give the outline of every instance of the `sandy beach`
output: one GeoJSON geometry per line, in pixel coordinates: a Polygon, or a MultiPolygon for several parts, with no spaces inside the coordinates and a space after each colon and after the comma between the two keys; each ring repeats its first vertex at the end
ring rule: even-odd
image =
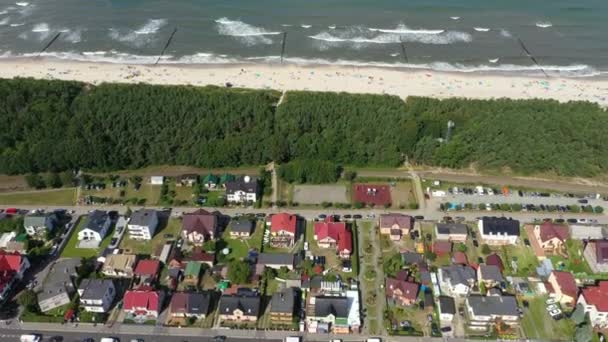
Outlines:
{"type": "Polygon", "coordinates": [[[284,90],[335,91],[355,93],[390,94],[405,98],[409,96],[426,96],[439,98],[460,97],[483,99],[498,98],[529,99],[533,98],[554,99],[565,102],[575,100],[589,101],[597,103],[604,107],[608,107],[608,80],[597,78],[550,78],[511,76],[471,73],[447,73],[431,71],[419,71],[364,67],[250,64],[210,65],[175,65],[171,64],[151,65],[140,65],[82,62],[37,58],[28,59],[7,59],[0,61],[0,78],[29,77],[47,79],[76,80],[96,84],[107,82],[163,84],[215,85],[223,86],[228,82],[237,87],[284,90]]]}

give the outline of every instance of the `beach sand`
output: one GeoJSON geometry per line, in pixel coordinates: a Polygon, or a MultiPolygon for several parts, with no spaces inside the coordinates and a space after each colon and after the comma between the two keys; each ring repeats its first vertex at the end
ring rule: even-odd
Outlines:
{"type": "Polygon", "coordinates": [[[600,78],[553,78],[509,76],[473,73],[469,74],[428,71],[419,71],[366,67],[283,65],[275,64],[183,65],[165,64],[155,65],[138,65],[84,62],[38,58],[28,59],[5,59],[0,62],[0,78],[27,77],[47,79],[74,80],[97,84],[108,82],[164,84],[214,85],[223,86],[229,81],[234,87],[262,89],[326,91],[357,93],[388,94],[395,95],[405,98],[409,96],[426,96],[438,98],[460,97],[482,99],[501,98],[524,99],[538,98],[543,99],[555,99],[563,102],[575,100],[595,102],[604,107],[608,106],[608,80],[600,78]]]}

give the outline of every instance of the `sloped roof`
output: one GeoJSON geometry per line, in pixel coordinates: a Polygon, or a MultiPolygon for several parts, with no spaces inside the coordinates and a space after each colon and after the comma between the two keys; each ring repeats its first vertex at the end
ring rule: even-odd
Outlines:
{"type": "Polygon", "coordinates": [[[84,225],[82,230],[89,229],[98,233],[101,233],[104,228],[104,226],[109,219],[109,215],[106,211],[96,210],[92,210],[87,217],[84,225]]]}
{"type": "Polygon", "coordinates": [[[319,240],[324,239],[328,237],[337,242],[338,246],[338,251],[343,251],[345,250],[352,251],[352,235],[351,231],[347,228],[346,223],[342,222],[332,222],[328,220],[324,222],[318,222],[314,224],[314,230],[315,234],[319,240]]]}
{"type": "Polygon", "coordinates": [[[160,296],[158,292],[149,290],[130,290],[125,293],[123,300],[124,302],[124,310],[130,311],[139,309],[144,308],[148,311],[158,311],[160,304],[160,296]]]}
{"type": "Polygon", "coordinates": [[[444,278],[449,279],[452,285],[461,284],[469,286],[469,280],[476,280],[476,273],[474,269],[469,266],[457,265],[451,265],[447,266],[441,268],[440,270],[443,274],[444,278]]]}
{"type": "Polygon", "coordinates": [[[294,260],[294,255],[289,253],[259,253],[257,263],[263,265],[285,265],[285,266],[289,265],[293,266],[294,260]]]}
{"type": "Polygon", "coordinates": [[[0,252],[0,272],[12,271],[17,272],[21,269],[20,268],[22,257],[19,253],[12,253],[0,252]]]}
{"type": "Polygon", "coordinates": [[[280,291],[274,293],[271,300],[270,311],[276,313],[294,313],[295,298],[296,298],[294,289],[290,288],[287,288],[280,291]]]}
{"type": "Polygon", "coordinates": [[[199,209],[192,213],[184,213],[182,220],[182,229],[188,234],[194,232],[204,235],[214,235],[217,225],[217,216],[214,214],[202,209],[199,209]]]}
{"type": "Polygon", "coordinates": [[[129,225],[145,226],[147,227],[151,226],[157,217],[157,212],[152,209],[140,209],[133,212],[131,216],[129,221],[129,225]]]}
{"type": "Polygon", "coordinates": [[[219,314],[231,314],[237,309],[241,310],[245,315],[252,316],[258,316],[260,308],[260,296],[246,296],[228,295],[224,295],[220,297],[219,310],[219,314]]]}
{"type": "Polygon", "coordinates": [[[498,235],[519,236],[520,234],[520,225],[519,221],[510,218],[500,217],[482,217],[482,233],[485,235],[498,235]]]}
{"type": "Polygon", "coordinates": [[[249,177],[247,182],[245,177],[240,177],[235,180],[225,182],[226,192],[228,194],[233,194],[238,191],[242,191],[246,193],[259,193],[260,191],[259,183],[257,178],[249,177]]]}
{"type": "Polygon", "coordinates": [[[468,260],[467,256],[464,252],[458,251],[457,251],[453,253],[452,261],[456,264],[461,264],[466,265],[468,264],[468,260]]]}
{"type": "Polygon", "coordinates": [[[35,214],[26,215],[24,218],[24,227],[32,226],[33,227],[45,227],[53,230],[55,224],[57,220],[57,216],[53,213],[33,213],[35,214]],[[47,217],[49,219],[47,222],[47,217]]]}
{"type": "Polygon", "coordinates": [[[597,240],[599,241],[592,242],[590,243],[595,243],[596,259],[598,263],[608,263],[608,241],[606,240],[597,240]]]}
{"type": "Polygon", "coordinates": [[[380,227],[391,227],[396,224],[400,229],[411,229],[414,221],[412,217],[408,215],[396,213],[391,213],[387,214],[380,214],[380,227]]]}
{"type": "Polygon", "coordinates": [[[502,261],[500,257],[496,254],[491,254],[486,257],[486,264],[489,265],[494,265],[498,267],[502,273],[503,270],[504,272],[504,266],[502,261]]]}
{"type": "Polygon", "coordinates": [[[478,269],[481,279],[486,280],[492,280],[498,282],[502,282],[505,280],[504,279],[500,270],[497,266],[493,265],[487,265],[481,264],[478,269]]]}
{"type": "Polygon", "coordinates": [[[490,316],[494,315],[501,316],[518,316],[519,314],[516,300],[514,296],[492,296],[470,295],[467,300],[474,314],[478,316],[490,316]]]}
{"type": "Polygon", "coordinates": [[[101,299],[113,285],[113,281],[109,279],[83,279],[78,289],[83,291],[80,297],[81,300],[94,300],[101,299]]]}
{"type": "Polygon", "coordinates": [[[569,237],[569,228],[564,225],[558,225],[548,221],[540,225],[540,236],[541,242],[545,242],[554,238],[557,238],[563,242],[569,237]]]}
{"type": "Polygon", "coordinates": [[[147,259],[139,261],[135,269],[134,274],[138,276],[152,276],[157,274],[159,270],[160,266],[160,261],[156,260],[152,260],[147,259]]]}
{"type": "Polygon", "coordinates": [[[586,287],[582,289],[582,294],[585,300],[588,305],[594,305],[598,311],[604,312],[608,312],[608,281],[600,281],[598,286],[592,286],[586,287]]]}
{"type": "Polygon", "coordinates": [[[386,278],[386,295],[389,297],[393,297],[396,290],[400,290],[401,294],[400,296],[410,300],[414,300],[417,298],[419,289],[419,284],[411,282],[405,280],[401,280],[393,278],[386,278]]]}
{"type": "Polygon", "coordinates": [[[439,296],[439,299],[440,313],[455,314],[456,312],[455,303],[454,298],[447,296],[439,296]]]}
{"type": "Polygon", "coordinates": [[[198,262],[193,261],[189,261],[186,265],[185,272],[184,271],[185,276],[198,277],[200,274],[202,266],[202,264],[198,262]]]}
{"type": "Polygon", "coordinates": [[[277,232],[283,230],[291,233],[295,235],[297,228],[297,216],[292,214],[284,213],[280,213],[272,216],[271,221],[271,232],[277,232]]]}
{"type": "Polygon", "coordinates": [[[231,231],[241,233],[250,233],[254,230],[255,224],[253,220],[249,219],[242,218],[240,219],[235,219],[230,221],[229,228],[230,226],[231,231]]]}
{"type": "Polygon", "coordinates": [[[468,231],[468,228],[466,224],[456,223],[437,223],[436,226],[437,232],[440,234],[457,234],[462,235],[460,234],[466,235],[468,231]]]}
{"type": "Polygon", "coordinates": [[[211,300],[211,294],[208,290],[200,293],[188,292],[178,292],[173,294],[170,305],[170,309],[172,313],[178,313],[194,315],[204,315],[208,314],[211,300]]]}
{"type": "Polygon", "coordinates": [[[578,293],[578,288],[575,281],[574,277],[571,272],[553,270],[552,275],[555,277],[557,284],[560,288],[561,292],[573,298],[576,298],[578,293]]]}
{"type": "Polygon", "coordinates": [[[347,318],[349,312],[348,299],[347,297],[327,296],[315,296],[314,313],[314,317],[326,317],[331,314],[338,318],[347,318]]]}

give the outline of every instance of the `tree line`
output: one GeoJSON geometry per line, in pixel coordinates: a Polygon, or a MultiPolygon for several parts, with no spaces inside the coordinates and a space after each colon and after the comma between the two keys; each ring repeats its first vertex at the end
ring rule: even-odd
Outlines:
{"type": "MultiPolygon", "coordinates": [[[[590,176],[605,173],[608,167],[608,145],[602,134],[608,130],[608,113],[597,105],[586,102],[559,103],[551,100],[498,100],[436,99],[411,97],[405,102],[396,96],[289,91],[278,108],[279,93],[274,91],[209,87],[111,84],[93,85],[76,82],[49,80],[13,79],[0,81],[0,110],[3,126],[0,132],[0,173],[15,174],[77,170],[106,171],[137,168],[153,165],[188,165],[213,168],[264,164],[270,161],[281,163],[302,160],[330,161],[339,166],[398,166],[405,162],[456,168],[473,166],[489,170],[510,170],[522,174],[543,173],[572,176],[590,176]]],[[[59,186],[58,177],[45,180],[46,186],[59,186]]],[[[292,170],[294,182],[303,177],[301,171],[292,170]]]]}

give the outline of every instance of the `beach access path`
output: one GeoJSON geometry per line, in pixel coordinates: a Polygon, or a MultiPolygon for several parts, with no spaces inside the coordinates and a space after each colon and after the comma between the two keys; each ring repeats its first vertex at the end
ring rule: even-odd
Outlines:
{"type": "Polygon", "coordinates": [[[75,80],[96,84],[105,82],[196,85],[201,86],[208,85],[225,86],[228,82],[231,86],[258,89],[325,91],[398,95],[401,99],[410,96],[425,96],[439,98],[461,97],[480,99],[505,98],[520,99],[553,99],[564,102],[571,101],[590,101],[608,107],[608,77],[569,78],[506,76],[487,73],[451,73],[426,70],[410,70],[390,68],[324,65],[265,64],[184,65],[172,64],[146,65],[82,62],[37,57],[6,59],[0,61],[0,78],[28,77],[47,79],[75,80]]]}

